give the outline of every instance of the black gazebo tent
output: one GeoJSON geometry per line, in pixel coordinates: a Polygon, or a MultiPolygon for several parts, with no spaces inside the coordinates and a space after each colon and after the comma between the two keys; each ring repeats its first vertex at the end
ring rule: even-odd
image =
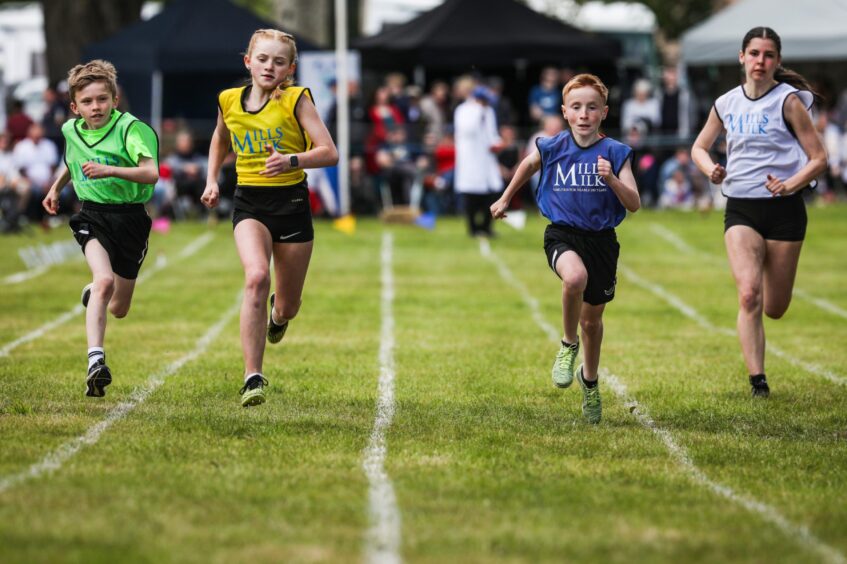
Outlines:
{"type": "Polygon", "coordinates": [[[366,66],[389,68],[407,67],[410,61],[428,68],[497,67],[534,63],[547,63],[563,65],[599,64],[611,64],[621,51],[617,41],[586,32],[536,12],[515,0],[448,0],[439,6],[402,25],[396,26],[374,36],[359,39],[353,42],[353,47],[361,51],[366,66]]]}
{"type": "MultiPolygon", "coordinates": [[[[132,25],[107,39],[90,45],[85,50],[85,59],[104,58],[115,64],[122,86],[135,114],[157,125],[161,117],[181,117],[214,121],[217,92],[247,78],[242,55],[252,34],[256,29],[278,27],[227,0],[173,0],[158,14],[149,20],[132,25]]],[[[310,42],[297,38],[298,51],[316,50],[316,46],[310,42]]]]}

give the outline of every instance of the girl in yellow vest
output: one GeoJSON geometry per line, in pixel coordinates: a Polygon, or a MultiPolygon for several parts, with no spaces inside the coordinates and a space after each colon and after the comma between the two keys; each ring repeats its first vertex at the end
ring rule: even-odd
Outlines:
{"type": "Polygon", "coordinates": [[[336,165],[338,157],[336,148],[312,101],[308,88],[292,86],[298,54],[293,36],[277,30],[256,30],[250,41],[243,60],[252,77],[248,86],[224,90],[218,96],[219,112],[210,147],[207,184],[201,200],[210,209],[219,203],[218,177],[223,160],[231,146],[236,155],[237,188],[235,195],[233,221],[235,242],[245,273],[245,288],[240,321],[241,341],[245,365],[244,384],[240,392],[242,406],[259,405],[265,401],[264,387],[268,384],[262,369],[265,339],[274,344],[282,339],[290,321],[297,315],[312,250],[314,237],[305,169],[336,165]],[[265,307],[270,289],[270,258],[274,265],[274,292],[270,294],[270,313],[265,307]]]}

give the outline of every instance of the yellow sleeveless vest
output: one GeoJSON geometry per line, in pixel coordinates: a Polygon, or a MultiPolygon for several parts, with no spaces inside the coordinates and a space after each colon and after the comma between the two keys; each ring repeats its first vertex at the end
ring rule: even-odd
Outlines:
{"type": "Polygon", "coordinates": [[[223,90],[217,98],[224,122],[230,133],[232,149],[237,154],[236,167],[238,185],[246,186],[286,186],[302,182],[306,175],[301,169],[295,169],[277,176],[269,177],[257,174],[265,168],[265,162],[270,153],[266,145],[271,145],[271,149],[284,154],[300,153],[309,150],[312,146],[310,138],[298,121],[294,111],[297,103],[304,94],[312,101],[312,95],[308,88],[291,86],[283,90],[279,99],[271,99],[261,108],[253,113],[244,109],[244,101],[248,91],[247,86],[223,90]]]}

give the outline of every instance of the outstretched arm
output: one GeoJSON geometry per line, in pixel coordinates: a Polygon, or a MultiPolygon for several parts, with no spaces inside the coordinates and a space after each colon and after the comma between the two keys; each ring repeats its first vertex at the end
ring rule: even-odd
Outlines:
{"type": "Polygon", "coordinates": [[[521,162],[516,171],[515,174],[502,195],[490,208],[490,212],[495,219],[499,219],[505,217],[510,201],[518,191],[541,167],[541,157],[537,150],[531,153],[521,162]]]}
{"type": "Polygon", "coordinates": [[[59,196],[60,192],[69,181],[70,179],[70,172],[62,163],[60,171],[55,181],[45,196],[41,204],[50,215],[54,215],[58,212],[59,196]]]}
{"type": "Polygon", "coordinates": [[[216,128],[213,133],[210,145],[208,161],[206,186],[201,197],[201,202],[209,208],[213,208],[217,206],[219,198],[219,193],[218,178],[223,161],[229,149],[230,142],[229,137],[229,131],[224,122],[220,109],[218,113],[216,128]]]}

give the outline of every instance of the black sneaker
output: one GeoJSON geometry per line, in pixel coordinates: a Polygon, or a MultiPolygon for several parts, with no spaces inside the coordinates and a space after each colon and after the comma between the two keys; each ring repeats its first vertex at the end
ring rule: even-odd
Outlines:
{"type": "Polygon", "coordinates": [[[241,395],[241,403],[243,407],[247,407],[259,405],[265,402],[265,394],[263,388],[268,385],[268,380],[259,374],[253,374],[245,383],[239,392],[241,395]]]}
{"type": "Polygon", "coordinates": [[[101,358],[89,368],[86,383],[87,390],[85,395],[88,397],[101,397],[105,396],[105,388],[111,383],[112,379],[111,373],[103,358],[101,358]]]}
{"type": "Polygon", "coordinates": [[[750,376],[749,378],[751,386],[751,391],[752,397],[758,397],[765,398],[769,397],[770,390],[765,375],[750,376]]]}
{"type": "Polygon", "coordinates": [[[270,309],[267,330],[267,338],[270,343],[274,344],[280,342],[285,334],[286,333],[289,322],[287,321],[281,325],[276,324],[273,319],[273,310],[275,298],[275,294],[273,292],[270,297],[270,309]]]}
{"type": "Polygon", "coordinates": [[[81,298],[81,302],[83,306],[87,308],[93,286],[93,282],[85,286],[82,291],[81,298]]]}

